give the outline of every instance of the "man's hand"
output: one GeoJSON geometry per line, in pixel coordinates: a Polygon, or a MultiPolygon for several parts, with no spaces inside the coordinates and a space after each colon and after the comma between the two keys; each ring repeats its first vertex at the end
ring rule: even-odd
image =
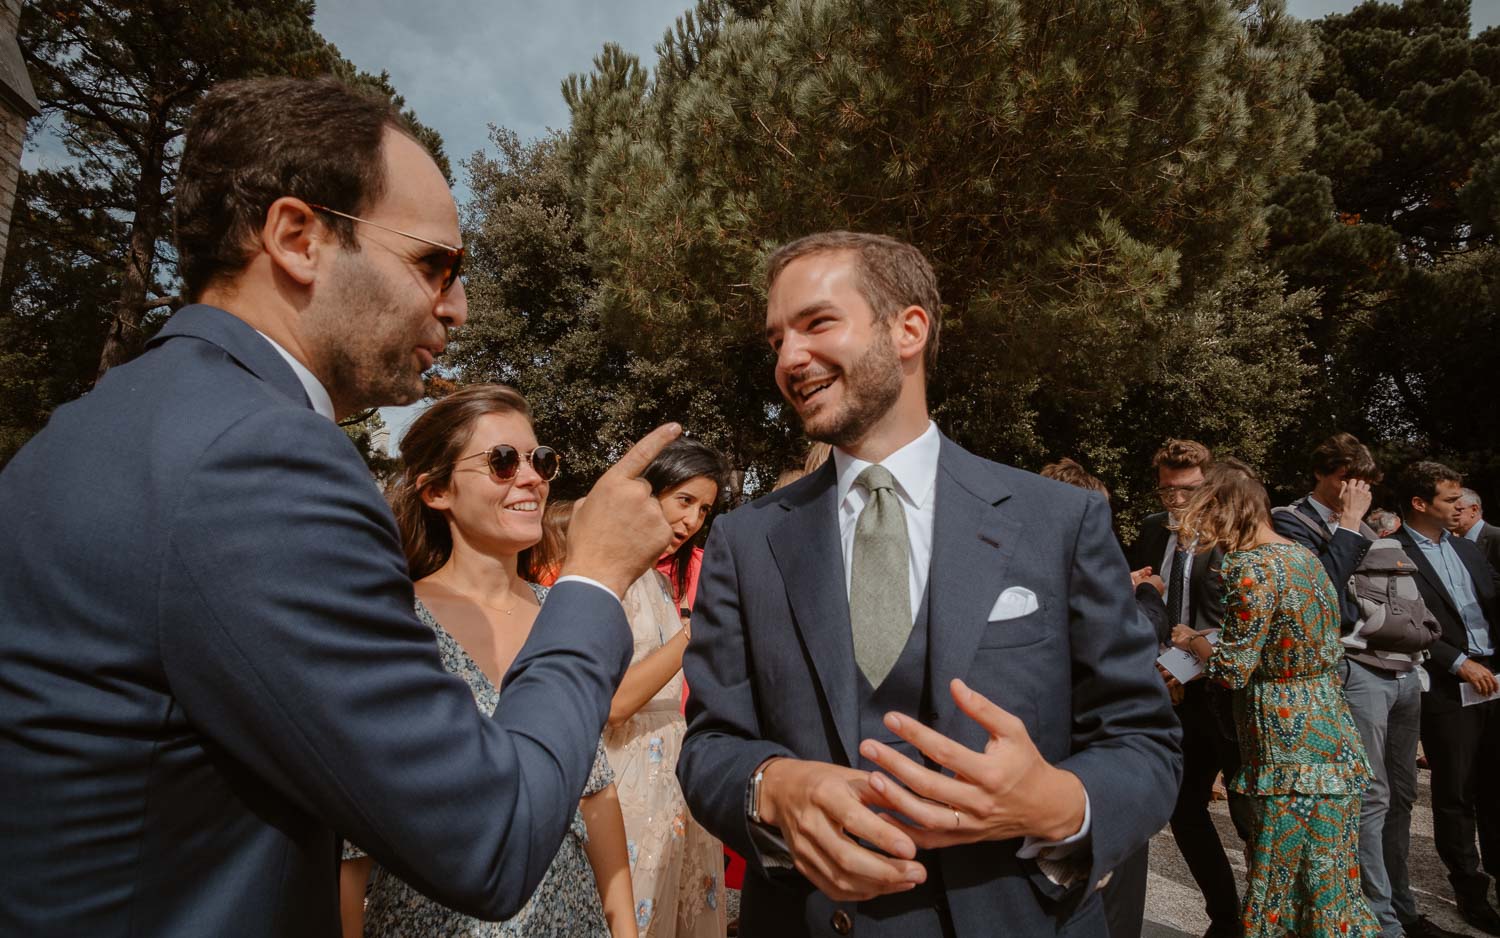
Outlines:
{"type": "Polygon", "coordinates": [[[605,472],[576,508],[568,533],[568,553],[560,575],[579,575],[599,582],[619,596],[656,561],[671,542],[672,534],[657,500],[651,495],[650,486],[640,476],[662,448],[681,434],[681,426],[671,423],[658,427],[634,445],[615,465],[605,472]]]}
{"type": "Polygon", "coordinates": [[[983,752],[974,751],[907,716],[891,713],[885,717],[885,725],[936,763],[957,773],[952,778],[922,766],[882,743],[867,739],[860,744],[860,753],[890,774],[901,786],[876,774],[869,783],[889,808],[911,819],[916,826],[901,825],[920,848],[931,849],[972,842],[1032,837],[1047,841],[1065,840],[1082,828],[1087,798],[1081,782],[1074,774],[1049,765],[1038,752],[1022,721],[955,679],[949,688],[959,707],[988,731],[990,738],[983,752]]]}
{"type": "Polygon", "coordinates": [[[870,773],[825,763],[781,758],[765,764],[760,793],[760,820],[779,829],[789,848],[797,870],[821,891],[836,901],[861,901],[881,895],[906,891],[926,880],[926,869],[912,859],[917,851],[911,838],[897,827],[895,822],[871,810],[866,804],[877,800],[869,788],[870,773]],[[853,838],[863,839],[891,856],[884,856],[856,843],[853,838]]]}
{"type": "Polygon", "coordinates": [[[1153,575],[1153,567],[1147,566],[1131,572],[1132,588],[1136,588],[1143,583],[1148,583],[1152,586],[1161,594],[1165,596],[1167,589],[1166,585],[1159,575],[1153,575]]]}
{"type": "Polygon", "coordinates": [[[1459,678],[1469,684],[1480,694],[1486,696],[1493,694],[1500,687],[1494,674],[1486,667],[1470,659],[1464,661],[1456,673],[1459,678]]]}
{"type": "Polygon", "coordinates": [[[1341,482],[1340,493],[1340,526],[1358,532],[1365,514],[1369,511],[1373,497],[1369,484],[1360,478],[1341,482]]]}

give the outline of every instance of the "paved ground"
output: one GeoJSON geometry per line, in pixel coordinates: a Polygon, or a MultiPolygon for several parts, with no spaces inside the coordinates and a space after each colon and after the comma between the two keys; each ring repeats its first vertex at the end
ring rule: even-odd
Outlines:
{"type": "MultiPolygon", "coordinates": [[[[1210,924],[1203,910],[1202,899],[1169,832],[1164,830],[1154,838],[1151,845],[1146,921],[1142,938],[1198,938],[1210,924]]],[[[1458,917],[1444,869],[1433,846],[1429,772],[1419,771],[1419,791],[1413,815],[1410,870],[1413,887],[1420,911],[1441,926],[1465,935],[1482,936],[1458,917]]],[[[1230,822],[1226,801],[1212,803],[1211,810],[1231,863],[1243,883],[1244,866],[1237,837],[1230,822]]]]}

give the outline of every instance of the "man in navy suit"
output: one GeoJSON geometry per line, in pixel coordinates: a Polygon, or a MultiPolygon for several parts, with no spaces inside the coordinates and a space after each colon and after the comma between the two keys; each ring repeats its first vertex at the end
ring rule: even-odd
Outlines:
{"type": "Polygon", "coordinates": [[[338,933],[337,878],[340,833],[443,904],[490,919],[514,913],[541,879],[573,816],[631,641],[617,595],[655,559],[670,532],[638,471],[677,430],[663,427],[602,480],[574,520],[574,553],[509,674],[493,719],[481,717],[465,684],[442,669],[431,630],[419,622],[395,522],[363,462],[335,421],[369,407],[418,399],[422,374],[466,315],[457,212],[443,176],[395,110],[332,81],[269,80],[220,86],[201,102],[186,138],[177,193],[178,251],[186,295],[198,301],[176,314],[136,360],[111,370],[88,396],[63,407],[0,475],[0,833],[6,871],[0,878],[0,935],[331,936],[338,933]]]}
{"type": "Polygon", "coordinates": [[[1500,699],[1463,706],[1463,689],[1484,696],[1496,694],[1500,643],[1500,576],[1474,543],[1449,532],[1458,516],[1462,479],[1456,471],[1436,461],[1418,461],[1401,472],[1397,488],[1405,523],[1394,535],[1418,570],[1417,586],[1428,609],[1436,616],[1442,631],[1425,664],[1431,685],[1421,702],[1421,741],[1431,769],[1434,842],[1452,883],[1461,917],[1486,934],[1500,935],[1500,916],[1487,896],[1500,870],[1500,699]]]}
{"type": "Polygon", "coordinates": [[[707,546],[687,664],[690,727],[678,769],[693,815],[748,860],[740,933],[750,937],[857,933],[862,936],[1105,935],[1104,915],[1092,887],[1166,823],[1179,779],[1178,731],[1153,663],[1157,643],[1134,604],[1129,575],[1102,496],[978,458],[943,437],[927,415],[926,382],[936,351],[940,302],[932,269],[916,248],[882,236],[830,231],[786,245],[769,260],[767,325],[778,387],[812,438],[833,444],[833,457],[815,473],[717,521],[707,546]]]}

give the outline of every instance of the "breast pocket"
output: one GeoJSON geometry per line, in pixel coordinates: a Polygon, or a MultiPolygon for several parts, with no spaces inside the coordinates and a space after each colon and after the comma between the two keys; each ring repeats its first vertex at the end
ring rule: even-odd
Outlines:
{"type": "Polygon", "coordinates": [[[1044,615],[1047,610],[1043,607],[1021,616],[987,622],[978,647],[985,649],[1021,647],[1039,642],[1046,637],[1047,631],[1044,615]]]}

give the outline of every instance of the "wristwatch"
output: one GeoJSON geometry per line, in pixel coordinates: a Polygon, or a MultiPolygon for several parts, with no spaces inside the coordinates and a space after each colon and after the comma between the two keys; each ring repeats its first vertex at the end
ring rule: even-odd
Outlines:
{"type": "Polygon", "coordinates": [[[759,810],[761,785],[763,780],[766,763],[763,763],[752,775],[746,790],[745,803],[745,812],[748,818],[755,824],[762,824],[759,810]]]}

